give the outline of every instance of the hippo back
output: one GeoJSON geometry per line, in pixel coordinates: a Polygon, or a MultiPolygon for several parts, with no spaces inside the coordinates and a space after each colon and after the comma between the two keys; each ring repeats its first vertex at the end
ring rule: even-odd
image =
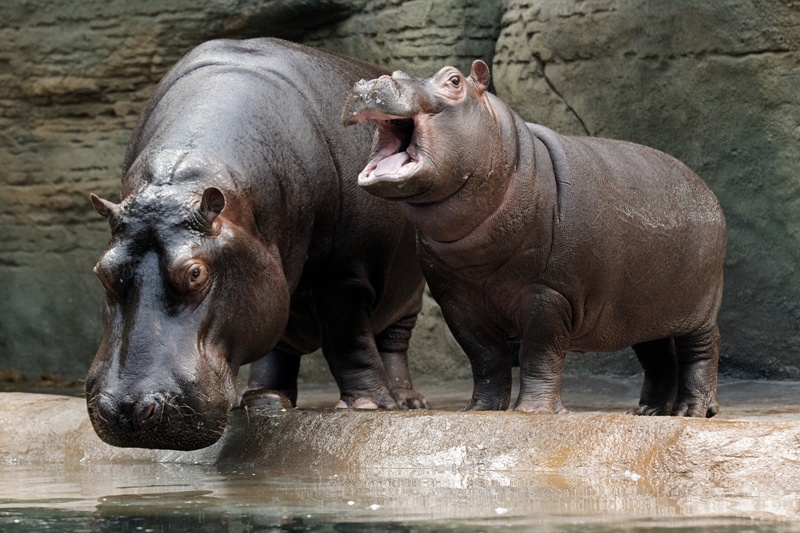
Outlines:
{"type": "MultiPolygon", "coordinates": [[[[313,278],[316,270],[349,269],[353,263],[374,263],[380,255],[392,257],[399,241],[413,242],[413,229],[405,220],[398,205],[365,193],[357,186],[356,177],[368,156],[372,130],[368,125],[345,129],[338,120],[344,98],[355,80],[382,75],[384,71],[372,65],[273,38],[242,40],[215,40],[200,45],[173,67],[157,88],[132,135],[124,163],[123,197],[142,186],[141,180],[179,174],[155,169],[180,160],[173,152],[190,149],[214,161],[225,160],[235,182],[230,186],[245,190],[254,211],[260,232],[278,243],[291,293],[299,286],[300,274],[313,278]],[[143,171],[141,167],[156,167],[143,171]]],[[[388,283],[389,265],[384,260],[379,278],[388,283]]],[[[385,323],[398,317],[378,317],[378,322],[385,323]]]]}

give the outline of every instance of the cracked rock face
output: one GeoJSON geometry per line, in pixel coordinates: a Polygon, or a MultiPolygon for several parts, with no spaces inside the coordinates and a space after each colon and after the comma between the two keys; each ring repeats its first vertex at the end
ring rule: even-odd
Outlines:
{"type": "MultiPolygon", "coordinates": [[[[719,369],[727,373],[798,379],[800,375],[800,229],[800,90],[800,11],[782,2],[648,2],[644,0],[610,0],[550,2],[543,0],[511,0],[505,13],[495,52],[493,75],[497,94],[527,120],[543,124],[562,133],[601,136],[628,140],[658,148],[684,161],[710,185],[721,201],[729,227],[725,294],[719,320],[724,345],[719,369]]],[[[620,358],[603,361],[613,367],[620,358]]]]}

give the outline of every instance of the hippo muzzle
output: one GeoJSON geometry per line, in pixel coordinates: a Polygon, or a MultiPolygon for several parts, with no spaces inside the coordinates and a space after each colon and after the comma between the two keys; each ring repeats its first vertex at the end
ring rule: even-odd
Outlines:
{"type": "Polygon", "coordinates": [[[342,114],[342,121],[345,126],[369,120],[396,119],[411,118],[416,115],[425,112],[434,112],[438,108],[418,85],[415,79],[400,71],[395,71],[391,76],[385,75],[373,80],[362,80],[356,83],[348,96],[342,114]]]}
{"type": "Polygon", "coordinates": [[[366,167],[358,176],[358,184],[367,191],[382,197],[408,200],[425,191],[410,178],[425,169],[424,147],[421,124],[426,114],[435,114],[441,110],[441,106],[435,99],[431,99],[426,91],[418,85],[417,80],[400,71],[396,71],[391,77],[386,75],[374,80],[362,80],[354,85],[343,110],[342,117],[343,124],[350,125],[368,121],[377,125],[373,152],[366,167]]]}
{"type": "Polygon", "coordinates": [[[105,442],[115,446],[186,450],[193,450],[211,445],[221,437],[226,426],[231,400],[219,394],[208,396],[191,391],[174,383],[168,386],[162,383],[152,387],[131,384],[123,380],[97,380],[90,377],[87,383],[86,397],[89,415],[96,433],[105,442]]]}
{"type": "Polygon", "coordinates": [[[106,330],[96,358],[87,376],[86,395],[89,417],[98,436],[107,443],[115,446],[189,450],[203,448],[216,442],[224,432],[229,412],[236,398],[234,374],[221,357],[197,335],[203,332],[192,327],[184,327],[142,304],[140,299],[139,305],[130,305],[130,310],[111,302],[106,303],[106,330]]]}
{"type": "Polygon", "coordinates": [[[455,68],[447,67],[430,79],[413,78],[400,71],[368,81],[362,80],[353,86],[343,109],[342,121],[346,126],[367,121],[375,124],[376,130],[371,156],[367,165],[358,177],[358,184],[368,192],[387,199],[400,200],[411,204],[424,205],[440,202],[456,193],[469,177],[469,169],[463,163],[462,147],[452,145],[453,132],[476,123],[470,113],[486,113],[476,97],[476,105],[464,106],[458,103],[483,92],[484,87],[471,76],[466,78],[455,68]],[[442,184],[442,175],[456,178],[442,184]]]}

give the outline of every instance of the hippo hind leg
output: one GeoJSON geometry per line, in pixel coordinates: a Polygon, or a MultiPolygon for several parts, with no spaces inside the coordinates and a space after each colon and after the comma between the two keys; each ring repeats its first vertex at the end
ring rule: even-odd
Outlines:
{"type": "Polygon", "coordinates": [[[641,390],[639,406],[632,412],[637,415],[656,416],[666,416],[672,414],[674,404],[678,389],[678,364],[674,339],[671,337],[640,343],[632,347],[644,371],[644,382],[641,390]]]}
{"type": "Polygon", "coordinates": [[[292,406],[296,406],[298,394],[297,382],[300,365],[300,356],[288,353],[275,348],[264,357],[252,363],[247,385],[248,391],[263,389],[278,391],[287,397],[291,402],[292,406]]]}
{"type": "Polygon", "coordinates": [[[711,417],[717,414],[719,410],[716,396],[717,388],[717,377],[720,346],[720,335],[716,322],[709,327],[683,336],[676,336],[675,341],[679,371],[678,391],[672,414],[676,416],[703,417],[711,417]]]}
{"type": "Polygon", "coordinates": [[[409,371],[407,354],[410,338],[417,319],[416,312],[397,321],[375,337],[376,344],[381,356],[388,381],[397,400],[401,407],[411,409],[423,409],[428,408],[428,403],[424,396],[413,388],[409,371]]]}
{"type": "Polygon", "coordinates": [[[390,389],[381,356],[377,348],[370,318],[370,306],[375,297],[374,291],[368,280],[358,275],[342,275],[338,278],[324,280],[314,286],[314,302],[317,316],[320,323],[321,339],[323,353],[340,390],[340,399],[336,408],[376,409],[396,409],[400,408],[390,389]]]}

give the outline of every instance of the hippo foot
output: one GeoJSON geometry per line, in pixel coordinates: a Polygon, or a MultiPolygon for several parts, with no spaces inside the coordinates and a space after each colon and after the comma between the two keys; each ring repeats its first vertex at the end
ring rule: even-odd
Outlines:
{"type": "Polygon", "coordinates": [[[706,401],[698,400],[677,401],[672,412],[673,416],[708,418],[715,416],[719,411],[719,405],[714,397],[707,397],[706,401]]]}
{"type": "Polygon", "coordinates": [[[508,404],[503,404],[499,401],[477,401],[473,399],[464,407],[460,409],[461,412],[476,411],[503,411],[508,408],[508,404]]]}
{"type": "Polygon", "coordinates": [[[518,401],[514,407],[514,411],[519,412],[523,412],[533,414],[560,414],[568,412],[559,399],[555,404],[539,401],[518,401]]]}
{"type": "Polygon", "coordinates": [[[403,388],[396,389],[394,391],[399,405],[404,409],[428,409],[429,405],[427,400],[424,396],[413,389],[403,388]]]}
{"type": "Polygon", "coordinates": [[[338,401],[335,407],[337,409],[356,409],[375,410],[379,409],[379,405],[372,400],[368,398],[359,398],[348,404],[345,400],[341,399],[338,401]]]}
{"type": "Polygon", "coordinates": [[[382,409],[383,410],[396,410],[400,408],[396,401],[390,397],[382,395],[356,394],[351,395],[343,395],[337,403],[335,409],[349,409],[372,410],[382,409]]]}
{"type": "Polygon", "coordinates": [[[241,407],[252,409],[256,408],[279,409],[291,409],[293,406],[291,400],[285,395],[279,391],[268,389],[255,389],[246,391],[243,395],[241,401],[241,407]]]}
{"type": "Polygon", "coordinates": [[[655,404],[657,405],[640,404],[637,408],[629,410],[625,413],[641,416],[669,416],[672,412],[672,403],[667,404],[655,404]]]}

